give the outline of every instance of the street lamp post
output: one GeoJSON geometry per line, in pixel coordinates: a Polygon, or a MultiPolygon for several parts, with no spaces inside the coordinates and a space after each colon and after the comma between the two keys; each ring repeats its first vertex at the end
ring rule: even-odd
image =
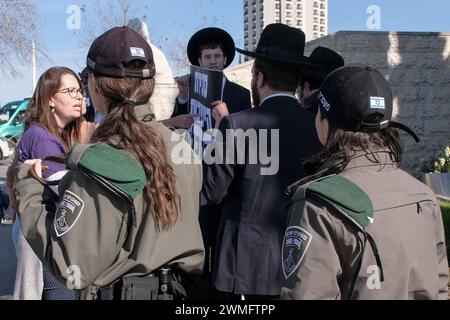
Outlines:
{"type": "Polygon", "coordinates": [[[36,48],[34,40],[32,40],[32,91],[31,91],[33,94],[36,84],[36,48]]]}

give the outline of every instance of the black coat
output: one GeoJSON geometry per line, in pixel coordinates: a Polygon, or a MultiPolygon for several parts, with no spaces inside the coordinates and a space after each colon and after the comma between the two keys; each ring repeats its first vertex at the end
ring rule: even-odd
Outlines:
{"type": "MultiPolygon", "coordinates": [[[[279,129],[279,171],[273,175],[261,175],[262,164],[249,164],[248,155],[244,164],[220,164],[204,165],[203,192],[208,202],[217,203],[223,200],[223,208],[217,238],[215,261],[213,273],[214,286],[219,290],[239,294],[268,295],[280,295],[281,245],[287,221],[286,205],[289,199],[285,192],[287,186],[305,176],[302,166],[302,161],[319,151],[321,146],[316,133],[313,114],[301,108],[296,99],[285,96],[278,96],[267,99],[258,107],[233,114],[222,119],[219,127],[223,133],[227,129],[268,129],[269,133],[273,129],[279,129]]],[[[247,140],[245,144],[247,156],[250,146],[247,140]]],[[[268,149],[275,153],[275,149],[269,145],[268,149]]]]}
{"type": "MultiPolygon", "coordinates": [[[[223,100],[227,105],[230,114],[247,109],[251,108],[250,94],[249,90],[237,84],[232,82],[227,79],[225,83],[223,94],[223,100]]],[[[176,99],[174,109],[171,118],[183,114],[189,114],[188,103],[182,104],[178,103],[178,99],[176,99]]]]}

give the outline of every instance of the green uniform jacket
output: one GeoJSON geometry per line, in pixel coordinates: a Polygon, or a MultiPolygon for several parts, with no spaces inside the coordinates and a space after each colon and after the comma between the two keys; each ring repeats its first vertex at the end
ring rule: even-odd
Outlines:
{"type": "MultiPolygon", "coordinates": [[[[77,163],[89,145],[77,145],[72,151],[69,164],[71,168],[59,184],[59,203],[57,208],[52,201],[49,190],[33,178],[29,177],[27,164],[17,167],[15,191],[18,204],[18,210],[24,235],[37,255],[45,265],[59,280],[72,286],[79,290],[81,299],[95,299],[98,288],[109,284],[124,275],[145,275],[168,263],[172,266],[190,274],[201,274],[204,257],[204,249],[198,220],[199,198],[202,180],[202,174],[200,162],[190,147],[183,142],[172,140],[172,132],[161,124],[152,121],[147,123],[160,133],[166,145],[168,158],[172,163],[177,181],[177,190],[181,198],[181,211],[176,224],[167,231],[157,231],[152,215],[143,215],[146,204],[141,191],[135,196],[134,201],[136,216],[136,225],[132,224],[126,217],[130,207],[124,200],[115,196],[105,187],[77,169],[77,163]],[[66,213],[65,229],[61,227],[60,221],[56,221],[55,214],[62,206],[66,213]],[[70,213],[75,217],[70,221],[70,213]],[[179,153],[181,144],[183,151],[179,153]]],[[[99,158],[99,167],[107,167],[111,164],[99,158]]]]}
{"type": "MultiPolygon", "coordinates": [[[[302,196],[300,188],[295,194],[291,208],[283,249],[287,253],[295,253],[296,261],[282,261],[283,267],[282,299],[344,299],[348,298],[352,281],[356,271],[361,251],[364,251],[361,267],[353,290],[352,299],[448,299],[448,266],[442,217],[434,194],[429,188],[396,166],[384,153],[378,153],[379,158],[386,160],[386,166],[372,162],[364,156],[355,157],[340,174],[361,188],[373,204],[373,216],[365,230],[371,235],[378,249],[385,281],[380,281],[380,273],[373,251],[368,243],[362,250],[363,233],[343,215],[319,201],[302,196]],[[291,243],[299,243],[297,253],[291,243]]],[[[352,205],[359,199],[349,199],[352,205]]]]}

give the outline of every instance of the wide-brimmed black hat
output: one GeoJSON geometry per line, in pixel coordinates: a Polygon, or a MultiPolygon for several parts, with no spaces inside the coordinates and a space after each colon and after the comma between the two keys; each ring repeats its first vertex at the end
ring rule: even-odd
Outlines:
{"type": "Polygon", "coordinates": [[[393,101],[391,88],[387,80],[374,68],[368,66],[358,65],[351,65],[339,68],[328,75],[317,91],[304,100],[305,104],[311,106],[315,104],[319,106],[321,111],[326,113],[326,118],[336,127],[345,130],[359,132],[371,132],[380,130],[389,127],[393,127],[401,129],[405,131],[409,134],[418,142],[419,140],[415,133],[406,126],[398,122],[392,121],[393,101]],[[380,115],[379,119],[375,123],[371,117],[373,115],[380,115]]]}
{"type": "Polygon", "coordinates": [[[329,73],[341,67],[345,64],[343,57],[336,52],[326,47],[319,46],[313,50],[309,58],[310,62],[314,64],[319,66],[319,68],[311,68],[305,67],[303,71],[304,76],[312,78],[321,81],[323,81],[329,73]]]}
{"type": "Polygon", "coordinates": [[[274,23],[266,26],[261,35],[255,51],[247,51],[242,49],[236,48],[237,51],[245,55],[252,57],[295,66],[307,66],[314,67],[314,64],[310,63],[309,58],[304,56],[305,40],[305,33],[299,29],[295,28],[279,23],[274,23]]]}
{"type": "Polygon", "coordinates": [[[226,63],[224,68],[228,67],[232,62],[234,58],[235,54],[235,44],[231,36],[225,31],[219,28],[213,27],[209,27],[200,30],[195,33],[190,39],[187,46],[187,53],[190,63],[193,65],[199,66],[198,60],[200,56],[200,46],[209,42],[212,41],[216,42],[222,45],[223,49],[223,52],[227,59],[226,63]]]}
{"type": "Polygon", "coordinates": [[[94,40],[89,50],[87,57],[87,66],[89,71],[100,75],[112,77],[123,78],[129,77],[146,79],[155,77],[155,67],[152,50],[150,46],[145,39],[136,32],[127,27],[114,27],[101,35],[94,40]],[[126,67],[128,63],[135,60],[140,60],[144,62],[143,68],[135,69],[130,69],[126,67]]]}

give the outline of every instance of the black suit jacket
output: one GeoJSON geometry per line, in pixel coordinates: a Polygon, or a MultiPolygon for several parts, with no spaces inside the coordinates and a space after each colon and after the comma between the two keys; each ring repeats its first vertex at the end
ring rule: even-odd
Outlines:
{"type": "MultiPolygon", "coordinates": [[[[247,109],[251,108],[250,94],[249,90],[237,84],[232,82],[227,79],[224,86],[223,95],[223,100],[227,105],[230,114],[247,109]]],[[[188,103],[180,104],[176,98],[174,109],[171,117],[189,113],[188,107],[188,103]]]]}
{"type": "MultiPolygon", "coordinates": [[[[218,290],[240,294],[267,295],[280,295],[281,245],[287,221],[286,205],[289,199],[285,192],[288,186],[306,175],[302,168],[302,161],[319,151],[321,146],[316,133],[313,114],[301,108],[296,99],[286,96],[278,96],[270,98],[257,107],[230,115],[222,119],[219,127],[224,137],[225,145],[234,144],[236,150],[236,139],[226,139],[225,129],[267,129],[268,137],[278,129],[279,136],[278,171],[273,175],[261,175],[261,168],[268,167],[259,162],[252,165],[248,154],[249,150],[262,142],[258,139],[258,144],[251,144],[246,140],[245,145],[246,155],[244,164],[204,164],[203,193],[209,203],[224,202],[217,237],[215,263],[213,274],[214,285],[218,290]]],[[[268,147],[269,153],[278,153],[275,145],[271,143],[268,147]]]]}

